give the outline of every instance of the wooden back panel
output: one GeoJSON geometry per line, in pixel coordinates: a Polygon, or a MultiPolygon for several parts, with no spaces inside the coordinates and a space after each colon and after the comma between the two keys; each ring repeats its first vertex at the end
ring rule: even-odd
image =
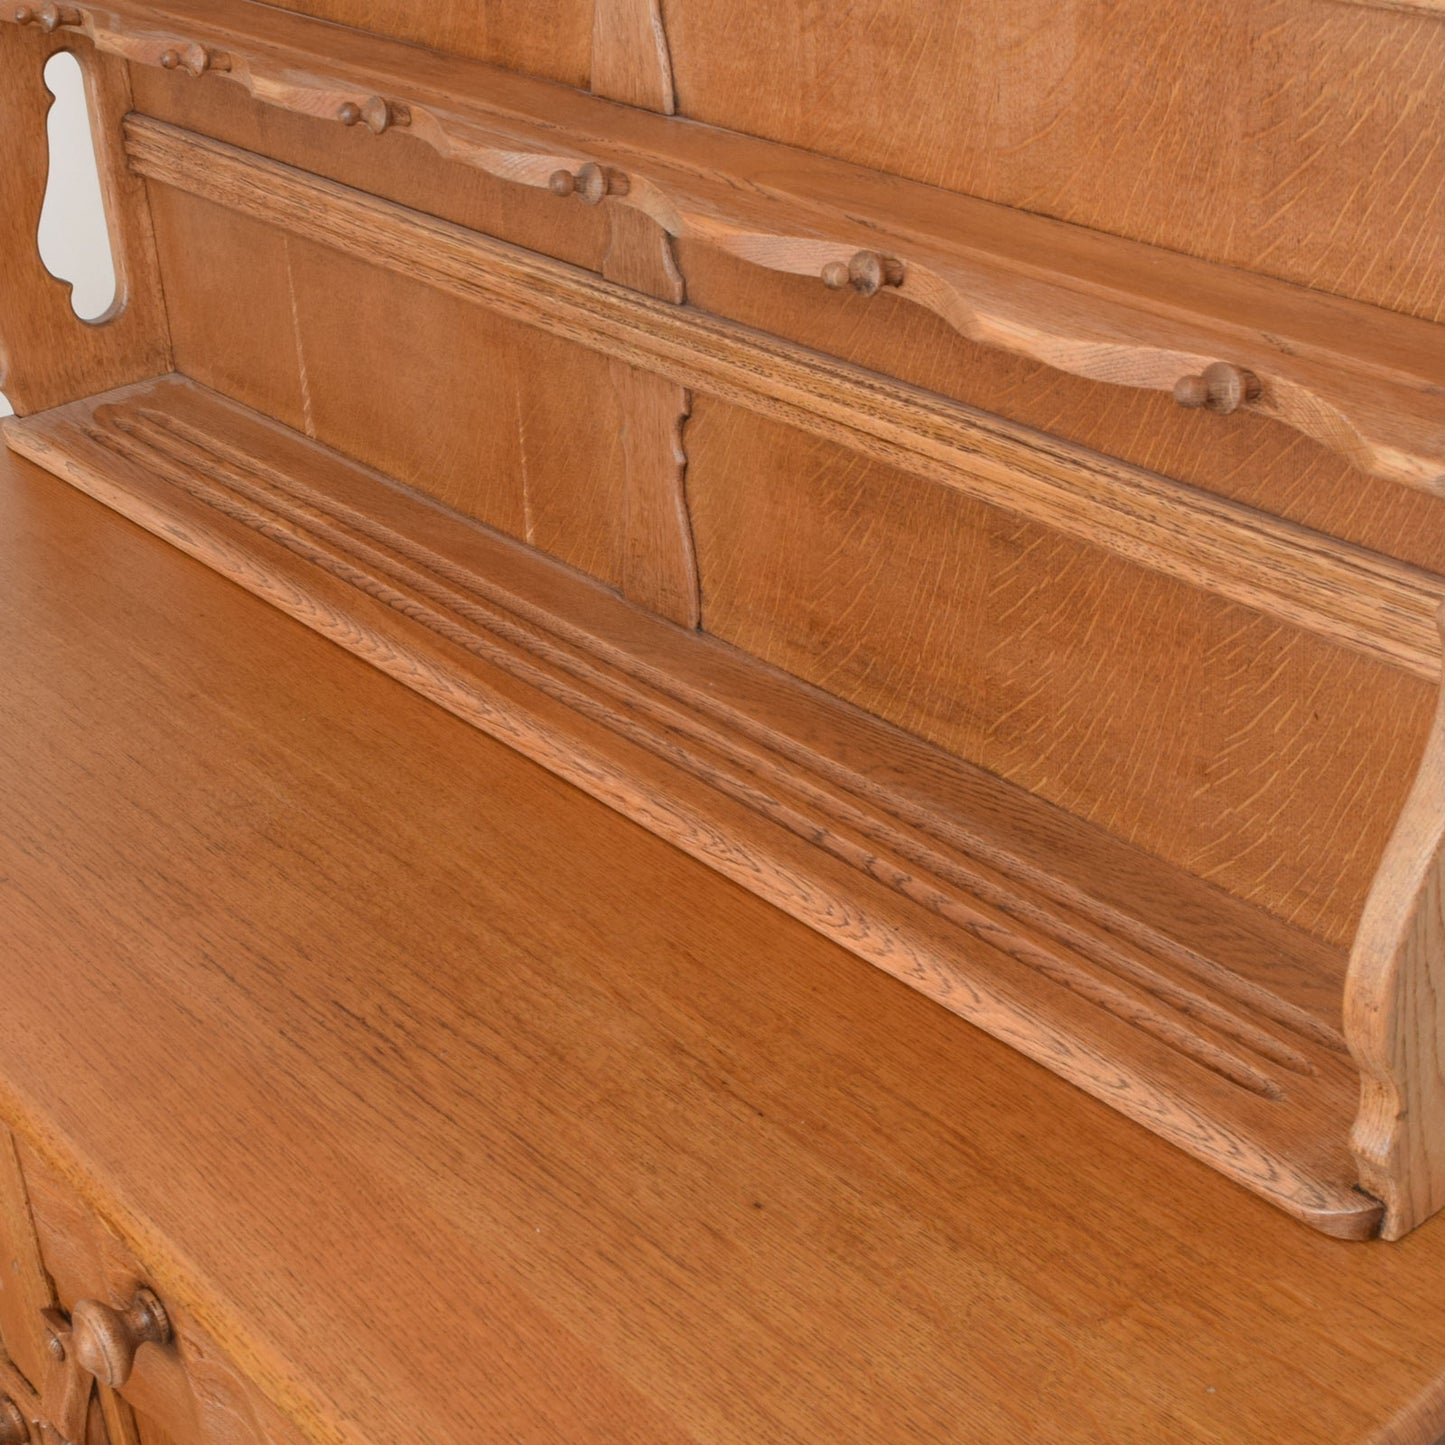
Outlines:
{"type": "Polygon", "coordinates": [[[685,0],[668,8],[670,38],[681,113],[1029,210],[1436,319],[1445,316],[1445,152],[1436,139],[1445,129],[1445,96],[1421,79],[1445,68],[1445,27],[1438,16],[1328,0],[1231,0],[1215,5],[1160,5],[1151,0],[989,0],[957,6],[914,0],[851,6],[845,26],[823,0],[782,7],[763,24],[740,24],[733,0],[685,0]]]}
{"type": "MultiPolygon", "coordinates": [[[[1152,0],[997,0],[941,6],[929,0],[854,5],[842,21],[835,6],[815,0],[769,9],[765,23],[749,23],[735,0],[672,0],[662,9],[679,113],[966,193],[1434,319],[1445,317],[1445,154],[1435,139],[1445,127],[1445,100],[1421,79],[1445,68],[1445,27],[1431,7],[1360,0],[1232,0],[1215,5],[1160,6],[1152,0]]],[[[584,87],[594,84],[593,17],[648,8],[645,0],[572,0],[540,10],[513,0],[409,6],[398,0],[288,0],[284,7],[584,87]]]]}
{"type": "MultiPolygon", "coordinates": [[[[1422,750],[1434,704],[1434,686],[1120,559],[706,398],[697,398],[683,438],[704,625],[711,632],[999,774],[1339,946],[1347,945],[1422,750]]],[[[619,587],[627,549],[621,401],[605,362],[593,353],[160,185],[152,190],[180,370],[619,587]],[[241,270],[259,278],[246,310],[214,325],[241,270]]],[[[1262,418],[1241,436],[1234,422],[1023,364],[961,339],[928,314],[882,297],[843,299],[689,244],[677,252],[694,303],[1056,429],[1350,539],[1423,561],[1445,531],[1445,502],[1401,487],[1376,487],[1363,505],[1358,476],[1339,458],[1262,418]]],[[[139,67],[136,91],[151,112],[416,204],[601,272],[608,248],[599,209],[573,208],[574,228],[523,188],[491,181],[469,190],[452,167],[412,145],[382,146],[314,119],[271,116],[231,87],[203,88],[139,67]]]]}

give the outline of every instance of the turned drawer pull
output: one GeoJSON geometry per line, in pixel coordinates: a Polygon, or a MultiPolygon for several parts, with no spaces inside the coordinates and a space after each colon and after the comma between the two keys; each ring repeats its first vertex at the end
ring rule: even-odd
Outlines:
{"type": "Polygon", "coordinates": [[[42,30],[51,33],[63,26],[79,26],[84,22],[80,11],[72,7],[58,5],[53,3],[46,3],[38,9],[25,5],[15,8],[14,17],[17,24],[25,24],[38,23],[42,30]]]}
{"type": "Polygon", "coordinates": [[[350,127],[363,123],[375,134],[380,135],[392,126],[409,126],[411,122],[411,113],[408,107],[398,102],[390,101],[379,95],[374,95],[361,102],[346,102],[338,109],[337,118],[344,125],[350,127]]]}
{"type": "Polygon", "coordinates": [[[211,51],[199,44],[191,44],[179,49],[168,49],[160,57],[160,65],[167,70],[184,69],[193,76],[199,77],[208,71],[226,72],[230,70],[232,63],[228,53],[221,51],[211,51]]]}
{"type": "Polygon", "coordinates": [[[548,186],[553,193],[563,197],[576,194],[585,204],[598,205],[607,195],[625,196],[629,192],[630,182],[624,173],[589,162],[580,167],[575,174],[564,169],[554,172],[549,179],[548,186]]]}
{"type": "Polygon", "coordinates": [[[10,1396],[0,1395],[0,1445],[28,1445],[30,1433],[26,1418],[14,1400],[10,1396]]]}
{"type": "Polygon", "coordinates": [[[86,1299],[76,1303],[71,1316],[72,1340],[79,1364],[110,1388],[121,1388],[131,1375],[137,1350],[143,1343],[168,1344],[172,1337],[170,1321],[163,1306],[151,1291],[143,1287],[138,1289],[131,1305],[126,1310],[118,1310],[99,1301],[86,1299]]]}
{"type": "Polygon", "coordinates": [[[846,263],[839,261],[828,262],[819,274],[825,286],[837,290],[851,285],[860,295],[871,296],[883,286],[900,287],[904,280],[904,264],[897,259],[869,251],[859,251],[846,263]]]}
{"type": "Polygon", "coordinates": [[[1182,407],[1207,409],[1222,414],[1232,413],[1245,403],[1258,400],[1261,393],[1260,381],[1252,373],[1225,362],[1217,362],[1207,366],[1199,375],[1187,375],[1177,381],[1173,389],[1174,400],[1182,407]]]}

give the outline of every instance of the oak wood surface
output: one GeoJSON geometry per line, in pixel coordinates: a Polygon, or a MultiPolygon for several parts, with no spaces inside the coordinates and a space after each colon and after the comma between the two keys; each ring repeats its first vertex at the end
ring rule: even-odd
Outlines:
{"type": "Polygon", "coordinates": [[[1445,59],[1439,0],[1365,8],[1322,0],[1229,0],[1210,6],[1159,5],[1153,0],[993,0],[943,7],[926,0],[869,0],[849,7],[845,34],[826,0],[801,0],[757,26],[737,25],[731,0],[685,0],[669,13],[669,39],[683,114],[1052,216],[1440,320],[1445,259],[1445,153],[1438,76],[1445,59]]]}
{"type": "MultiPolygon", "coordinates": [[[[155,197],[163,271],[180,301],[172,308],[178,363],[187,373],[305,432],[335,445],[453,506],[608,582],[621,583],[626,575],[625,524],[629,486],[622,405],[606,359],[561,338],[545,337],[496,312],[456,305],[451,297],[404,273],[379,274],[363,257],[344,258],[310,240],[252,226],[232,227],[226,214],[159,189],[155,197]],[[247,313],[220,331],[212,319],[226,304],[239,266],[257,280],[247,313]],[[373,343],[387,347],[388,366],[372,366],[362,360],[373,343]]],[[[639,470],[662,485],[677,471],[669,453],[649,452],[644,442],[639,470]]]]}
{"type": "MultiPolygon", "coordinates": [[[[493,463],[473,468],[465,402],[448,418],[423,405],[358,404],[348,358],[387,344],[417,279],[626,362],[625,383],[642,388],[623,442],[631,505],[624,526],[628,594],[690,626],[699,584],[714,628],[731,640],[987,766],[1332,940],[1347,945],[1428,731],[1434,690],[1339,655],[1330,642],[1401,662],[1427,682],[1438,677],[1440,579],[1268,516],[1074,450],[899,385],[593,278],[168,126],[138,120],[129,127],[136,164],[153,177],[172,294],[200,293],[181,310],[182,365],[241,399],[314,431],[268,394],[288,382],[283,364],[227,375],[229,358],[307,354],[313,371],[336,379],[320,437],[436,492],[437,481],[415,457],[434,457],[458,483],[515,495],[504,423],[484,430],[493,463]],[[345,267],[348,291],[376,296],[375,305],[323,309],[321,325],[299,324],[281,287],[223,335],[207,321],[241,259],[296,244],[314,237],[407,278],[401,292],[345,267]],[[678,466],[668,413],[641,404],[675,386],[720,396],[822,438],[826,446],[705,402],[693,410],[684,483],[707,537],[700,582],[694,583],[695,529],[678,505],[678,466]],[[187,219],[211,213],[174,198],[171,184],[286,225],[286,239],[242,227],[228,239],[187,219]],[[899,466],[987,507],[907,481],[899,466]],[[379,427],[417,450],[370,444],[379,427]],[[1095,625],[1115,615],[1142,619],[1122,631],[1095,625]],[[663,383],[643,382],[642,369],[666,369],[663,383]],[[1174,579],[1141,578],[1139,562],[1174,579]]],[[[479,396],[519,374],[535,376],[551,406],[563,466],[551,465],[557,492],[593,501],[607,485],[574,483],[607,454],[572,446],[602,398],[544,349],[533,359],[520,329],[493,381],[478,350],[479,396]]],[[[440,495],[607,578],[613,576],[577,547],[605,540],[610,526],[533,528],[458,491],[440,495]]],[[[408,353],[409,387],[440,386],[454,348],[408,353]]],[[[431,300],[419,311],[455,333],[462,313],[431,300]]],[[[306,272],[310,291],[328,280],[320,250],[306,272]]]]}
{"type": "Polygon", "coordinates": [[[671,64],[660,0],[595,0],[590,86],[593,92],[606,98],[668,114],[674,114],[676,106],[671,64]]]}
{"type": "Polygon", "coordinates": [[[593,61],[594,0],[551,0],[541,9],[527,0],[434,0],[422,7],[408,0],[282,0],[277,7],[396,37],[449,53],[471,56],[530,74],[541,75],[573,86],[587,86],[593,61]]]}
{"type": "MultiPolygon", "coordinates": [[[[1071,449],[1034,434],[727,322],[671,305],[360,192],[151,120],[135,117],[127,123],[128,151],[140,172],[171,187],[283,227],[327,252],[316,268],[337,266],[332,252],[406,277],[418,298],[426,286],[723,398],[1061,530],[1377,657],[1386,658],[1431,681],[1439,677],[1439,639],[1432,617],[1442,595],[1440,577],[1296,529],[1275,518],[1071,449]]],[[[346,408],[346,424],[322,434],[331,443],[385,423],[398,409],[346,408]]],[[[419,486],[424,476],[358,441],[347,449],[419,486]]],[[[209,383],[214,346],[180,350],[182,369],[209,383]]],[[[233,272],[225,262],[202,271],[213,293],[233,272]]],[[[181,229],[174,240],[182,259],[204,256],[181,229]]],[[[566,394],[567,364],[558,363],[549,392],[566,394]]],[[[328,325],[347,326],[348,310],[328,308],[328,325]]],[[[238,244],[248,249],[265,242],[248,228],[238,244]]],[[[246,389],[221,388],[252,403],[258,381],[246,389]]],[[[297,426],[291,413],[262,408],[297,426]]],[[[192,306],[200,324],[209,308],[192,306]]]]}
{"type": "MultiPolygon", "coordinates": [[[[112,1445],[126,1445],[137,1436],[141,1445],[291,1445],[303,1437],[239,1375],[233,1363],[184,1308],[157,1296],[166,1321],[167,1341],[138,1347],[128,1378],[114,1389],[96,1381],[96,1404],[105,1415],[112,1445]]],[[[122,1312],[133,1303],[139,1289],[151,1287],[149,1272],[111,1229],[84,1204],[74,1190],[32,1148],[22,1145],[24,1172],[44,1263],[63,1308],[78,1318],[80,1301],[122,1312]]]]}
{"type": "MultiPolygon", "coordinates": [[[[1440,570],[1445,553],[1445,504],[1415,489],[1367,486],[1345,458],[1270,417],[1246,409],[1228,417],[1180,408],[1166,393],[1108,386],[967,340],[934,313],[892,295],[820,290],[816,277],[793,276],[751,265],[708,245],[684,241],[674,244],[678,269],[696,309],[729,318],[939,393],[1431,570],[1440,570]]],[[[183,74],[137,65],[131,74],[139,111],[558,258],[601,271],[608,225],[639,214],[620,206],[555,206],[549,193],[509,184],[435,155],[428,147],[381,147],[334,123],[258,104],[236,86],[194,84],[183,74]]],[[[212,225],[224,246],[224,223],[212,225]]]]}
{"type": "MultiPolygon", "coordinates": [[[[1179,945],[1139,949],[1115,940],[1116,914],[1045,871],[1033,849],[1030,799],[1017,794],[1003,806],[1020,820],[1001,853],[976,840],[972,813],[941,811],[950,772],[978,790],[984,777],[924,748],[903,793],[873,781],[879,771],[904,776],[918,744],[729,651],[678,636],[547,563],[395,489],[352,464],[184,382],[173,380],[8,427],[12,445],[462,717],[527,754],[735,879],[1326,1231],[1358,1239],[1374,1231],[1377,1207],[1357,1192],[1342,1142],[1357,1085],[1335,1028],[1341,959],[1315,973],[1323,1010],[1312,1020],[1289,991],[1272,995],[1225,951],[1211,955],[1172,907],[1179,945]],[[776,695],[801,731],[776,738],[760,720],[776,695]],[[859,736],[866,772],[841,767],[842,737],[859,736]],[[935,797],[923,817],[908,821],[909,795],[935,797]]],[[[1188,899],[1191,881],[1134,854],[1125,871],[1188,899]]],[[[1275,930],[1296,975],[1319,970],[1319,950],[1275,930]]],[[[1268,934],[1267,919],[1215,899],[1228,925],[1268,934]]],[[[1091,852],[1098,836],[1074,824],[1074,851],[1091,852]]]]}
{"type": "Polygon", "coordinates": [[[0,250],[6,259],[0,270],[0,384],[13,408],[22,415],[169,370],[171,355],[145,188],[124,163],[120,120],[131,108],[128,67],[116,58],[83,46],[82,73],[116,275],[116,295],[101,324],[81,321],[71,307],[71,287],[49,274],[38,251],[37,233],[50,167],[47,118],[53,99],[43,75],[47,60],[71,46],[67,33],[48,34],[8,24],[0,33],[0,123],[12,155],[0,181],[0,250]]]}
{"type": "Polygon", "coordinates": [[[38,1248],[29,1196],[12,1133],[0,1124],[0,1280],[0,1354],[25,1381],[33,1397],[45,1378],[47,1362],[40,1312],[54,1303],[53,1293],[38,1248]]]}
{"type": "Polygon", "coordinates": [[[192,0],[167,6],[75,11],[86,33],[105,49],[153,65],[174,51],[166,23],[219,39],[232,63],[212,80],[238,82],[265,101],[313,115],[356,114],[362,96],[382,90],[404,98],[407,136],[519,184],[540,188],[586,161],[625,178],[612,202],[643,210],[673,235],[695,237],[773,270],[815,276],[883,240],[900,260],[902,293],[941,315],[964,335],[1100,380],[1164,391],[1222,361],[1245,368],[1260,381],[1257,409],[1326,442],[1367,472],[1439,491],[1445,466],[1437,396],[1445,357],[1437,326],[1197,262],[925,188],[913,191],[889,177],[725,132],[676,127],[640,109],[621,109],[531,80],[313,25],[259,6],[192,0]]]}
{"type": "Polygon", "coordinates": [[[229,1345],[249,1378],[318,1442],[394,1439],[911,1441],[1089,1440],[1430,1445],[1445,1425],[1445,1325],[1428,1303],[1445,1285],[1445,1235],[1437,1221],[1394,1247],[1337,1245],[1296,1225],[1055,1079],[51,478],[11,457],[0,463],[5,624],[0,746],[4,910],[12,946],[0,953],[5,1116],[124,1236],[169,1304],[190,1310],[229,1345]]]}
{"type": "Polygon", "coordinates": [[[1345,998],[1345,1025],[1362,1077],[1362,1102],[1352,1136],[1363,1185],[1386,1204],[1385,1237],[1397,1239],[1445,1205],[1445,1087],[1439,1042],[1445,1027],[1445,701],[1443,697],[1422,763],[1388,845],[1364,909],[1353,950],[1345,998]]]}

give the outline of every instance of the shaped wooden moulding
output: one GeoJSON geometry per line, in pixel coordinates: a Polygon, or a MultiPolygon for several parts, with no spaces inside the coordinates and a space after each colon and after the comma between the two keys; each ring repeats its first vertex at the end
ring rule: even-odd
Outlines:
{"type": "MultiPolygon", "coordinates": [[[[1437,719],[1349,948],[915,730],[708,634],[711,585],[691,472],[724,408],[740,428],[770,428],[1051,539],[1108,559],[1123,578],[1167,578],[1183,609],[1224,605],[1303,641],[1322,667],[1439,688],[1445,577],[1081,448],[688,305],[678,240],[864,297],[895,293],[976,339],[1094,381],[1170,392],[1182,406],[1270,415],[1349,456],[1364,488],[1445,492],[1440,327],[1050,222],[670,117],[678,103],[656,0],[597,4],[591,97],[236,0],[171,0],[168,4],[22,8],[0,32],[0,98],[25,159],[5,177],[3,332],[12,447],[203,561],[1304,1220],[1341,1237],[1400,1236],[1445,1204],[1445,1083],[1440,1072],[1445,724],[1437,719]],[[588,576],[426,495],[425,477],[394,477],[347,454],[366,450],[319,411],[316,342],[294,426],[249,407],[244,378],[187,377],[177,321],[203,302],[156,244],[176,206],[205,207],[206,225],[243,227],[282,257],[289,351],[305,354],[306,255],[362,268],[443,316],[484,314],[604,377],[545,445],[592,447],[596,470],[570,480],[574,503],[617,475],[616,562],[588,576]],[[602,226],[595,268],[586,269],[152,115],[130,113],[130,64],[353,131],[365,145],[421,147],[602,226]],[[40,66],[62,44],[87,64],[125,291],[112,317],[85,328],[33,255],[45,146],[40,66]]],[[[527,541],[538,500],[521,477],[527,541]]]]}

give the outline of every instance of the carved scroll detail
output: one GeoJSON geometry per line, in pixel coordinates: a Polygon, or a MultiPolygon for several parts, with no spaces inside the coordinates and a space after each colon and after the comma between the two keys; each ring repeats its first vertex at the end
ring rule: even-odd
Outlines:
{"type": "Polygon", "coordinates": [[[1351,1139],[1365,1189],[1386,1205],[1382,1236],[1397,1240],[1445,1206],[1445,693],[1445,687],[1418,773],[1382,859],[1363,911],[1349,965],[1345,994],[1345,1033],[1362,1076],[1360,1109],[1351,1139]]]}

